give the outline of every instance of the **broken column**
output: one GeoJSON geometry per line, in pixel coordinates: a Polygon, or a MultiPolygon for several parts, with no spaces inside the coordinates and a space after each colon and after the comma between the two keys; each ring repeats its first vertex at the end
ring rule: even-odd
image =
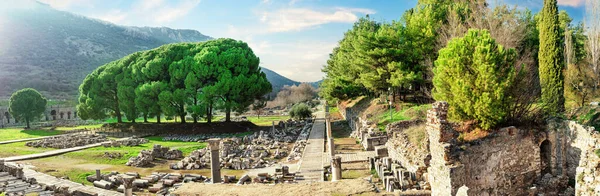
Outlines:
{"type": "Polygon", "coordinates": [[[135,177],[131,176],[121,176],[118,178],[122,181],[124,190],[124,195],[127,196],[132,196],[133,194],[133,182],[135,179],[135,177]]]}
{"type": "Polygon", "coordinates": [[[333,157],[335,156],[335,147],[334,140],[333,138],[329,138],[328,140],[328,144],[329,152],[330,156],[333,157]]]}
{"type": "Polygon", "coordinates": [[[209,139],[208,141],[211,153],[211,175],[212,183],[220,183],[221,181],[220,172],[220,168],[219,149],[220,139],[215,138],[213,139],[209,139]]]}
{"type": "Polygon", "coordinates": [[[334,156],[336,157],[332,157],[331,164],[332,177],[332,181],[338,181],[342,179],[341,157],[339,156],[334,156]]]}
{"type": "Polygon", "coordinates": [[[96,169],[96,181],[102,180],[101,171],[98,169],[96,169]]]}

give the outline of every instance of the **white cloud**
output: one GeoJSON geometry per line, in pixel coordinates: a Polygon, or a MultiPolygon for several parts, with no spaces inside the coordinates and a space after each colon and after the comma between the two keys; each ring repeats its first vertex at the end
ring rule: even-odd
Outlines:
{"type": "Polygon", "coordinates": [[[302,0],[290,0],[289,5],[293,5],[302,0]]]}
{"type": "Polygon", "coordinates": [[[558,0],[558,5],[561,5],[575,7],[579,7],[585,4],[585,0],[558,0]]]}
{"type": "Polygon", "coordinates": [[[262,0],[261,3],[263,4],[267,4],[271,3],[271,0],[262,0]]]}
{"type": "Polygon", "coordinates": [[[61,10],[66,10],[73,7],[78,6],[83,6],[93,8],[94,4],[95,3],[91,0],[37,0],[39,1],[50,5],[54,8],[61,10]]]}
{"type": "Polygon", "coordinates": [[[304,82],[312,82],[320,80],[324,75],[321,71],[322,68],[326,63],[333,48],[337,46],[337,42],[324,42],[305,40],[281,43],[273,43],[266,41],[243,40],[247,41],[257,56],[259,56],[261,60],[261,65],[293,80],[304,82]]]}
{"type": "Polygon", "coordinates": [[[98,16],[94,16],[95,18],[117,24],[121,23],[123,20],[127,18],[128,14],[121,11],[122,10],[116,9],[112,9],[114,10],[111,10],[106,14],[98,16]]]}
{"type": "Polygon", "coordinates": [[[186,0],[179,3],[180,4],[170,5],[163,5],[159,7],[156,8],[156,12],[152,14],[154,17],[155,22],[160,23],[170,22],[175,20],[181,17],[186,15],[194,8],[200,3],[200,0],[186,0]]]}
{"type": "Polygon", "coordinates": [[[376,12],[370,9],[352,8],[339,8],[332,12],[323,12],[302,8],[293,8],[291,9],[283,9],[273,12],[264,12],[261,16],[261,22],[266,23],[269,32],[276,32],[297,31],[329,23],[352,23],[359,19],[358,18],[357,13],[362,14],[372,14],[376,12]]]}

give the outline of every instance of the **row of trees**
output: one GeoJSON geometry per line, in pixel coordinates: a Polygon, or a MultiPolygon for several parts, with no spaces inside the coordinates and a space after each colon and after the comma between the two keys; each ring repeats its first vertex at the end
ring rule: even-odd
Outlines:
{"type": "MultiPolygon", "coordinates": [[[[547,115],[559,115],[565,111],[565,94],[576,98],[581,105],[594,94],[599,84],[598,75],[594,65],[600,55],[593,56],[593,48],[600,50],[600,44],[592,41],[600,36],[594,35],[594,29],[600,29],[600,13],[600,6],[595,6],[594,12],[587,17],[588,21],[592,18],[597,28],[571,24],[572,20],[565,11],[558,12],[556,0],[545,0],[543,11],[534,15],[530,11],[504,5],[489,6],[484,0],[468,1],[419,0],[416,7],[406,12],[400,21],[386,22],[376,22],[367,17],[361,19],[348,31],[330,56],[328,63],[323,70],[327,76],[322,85],[321,95],[330,100],[346,99],[358,96],[383,94],[389,89],[407,95],[428,97],[451,102],[451,116],[461,120],[477,120],[482,128],[490,128],[503,123],[530,119],[540,114],[531,111],[541,111],[547,115]],[[565,65],[569,65],[565,73],[565,65]]],[[[600,3],[591,0],[587,2],[588,14],[592,6],[600,3]]]]}
{"type": "Polygon", "coordinates": [[[209,123],[216,108],[226,112],[226,121],[230,121],[231,111],[244,113],[253,102],[271,91],[271,85],[259,66],[259,59],[245,42],[228,39],[218,39],[200,43],[182,43],[165,45],[155,49],[131,54],[121,59],[109,63],[98,68],[86,77],[79,89],[80,95],[77,109],[79,116],[83,119],[102,119],[111,115],[116,117],[118,122],[122,122],[122,115],[132,122],[141,115],[147,123],[147,118],[155,116],[160,124],[161,115],[181,117],[181,123],[185,123],[185,118],[189,113],[195,122],[204,117],[209,123]]]}

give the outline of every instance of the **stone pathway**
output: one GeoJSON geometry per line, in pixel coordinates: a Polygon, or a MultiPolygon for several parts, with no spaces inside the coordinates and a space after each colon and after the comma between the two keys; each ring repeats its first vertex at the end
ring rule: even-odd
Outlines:
{"type": "Polygon", "coordinates": [[[312,129],[309,136],[308,143],[304,151],[303,156],[300,163],[300,174],[303,175],[305,181],[322,181],[323,163],[324,149],[325,124],[324,113],[325,112],[321,111],[316,113],[316,119],[312,129]]]}
{"type": "MultiPolygon", "coordinates": [[[[336,156],[340,156],[343,163],[359,162],[364,161],[368,161],[370,156],[371,157],[375,157],[376,155],[375,151],[362,151],[360,152],[352,153],[336,154],[336,156]]],[[[330,163],[331,157],[327,156],[328,154],[329,153],[324,153],[323,158],[323,163],[326,164],[330,163]]]]}
{"type": "MultiPolygon", "coordinates": [[[[64,149],[60,149],[41,153],[35,154],[24,155],[16,156],[11,157],[1,158],[8,162],[9,162],[34,159],[41,158],[58,155],[66,153],[71,152],[82,150],[89,148],[91,148],[101,146],[106,143],[110,143],[112,141],[108,141],[104,142],[82,146],[64,149]]],[[[119,139],[119,140],[130,139],[128,138],[121,138],[123,139],[119,139]]]]}
{"type": "Polygon", "coordinates": [[[43,137],[29,138],[13,140],[4,141],[0,141],[0,145],[5,144],[15,143],[20,142],[30,141],[41,140],[52,136],[45,136],[43,137]]]}
{"type": "MultiPolygon", "coordinates": [[[[49,186],[54,185],[57,187],[68,186],[70,191],[79,190],[92,193],[96,193],[100,196],[120,196],[124,194],[114,191],[102,189],[91,186],[87,186],[67,180],[62,179],[46,174],[39,172],[37,172],[31,168],[33,167],[25,164],[23,171],[25,178],[35,178],[38,184],[45,184],[49,186]]],[[[17,163],[6,163],[7,165],[11,164],[14,165],[17,163]]]]}

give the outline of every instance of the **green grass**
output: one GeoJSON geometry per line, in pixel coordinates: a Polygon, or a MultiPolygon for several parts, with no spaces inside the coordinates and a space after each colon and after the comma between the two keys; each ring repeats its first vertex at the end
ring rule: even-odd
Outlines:
{"type": "Polygon", "coordinates": [[[342,178],[345,179],[356,179],[368,176],[370,173],[370,171],[368,170],[346,170],[342,172],[342,178]]]}
{"type": "Polygon", "coordinates": [[[409,105],[405,106],[402,110],[398,111],[392,108],[391,117],[390,119],[390,113],[389,108],[384,112],[374,117],[374,121],[378,122],[377,125],[380,131],[385,131],[386,124],[407,120],[413,120],[420,119],[424,120],[426,116],[426,111],[432,106],[429,104],[422,105],[409,105]]]}
{"type": "Polygon", "coordinates": [[[3,128],[5,129],[0,129],[0,141],[16,140],[19,139],[33,138],[45,136],[57,135],[61,133],[61,131],[57,130],[24,130],[20,128],[3,128]]]}
{"type": "Polygon", "coordinates": [[[339,112],[339,108],[335,106],[330,106],[329,109],[329,113],[331,114],[338,113],[339,112]]]}
{"type": "Polygon", "coordinates": [[[595,152],[595,153],[600,159],[600,149],[596,149],[595,152]]]}
{"type": "Polygon", "coordinates": [[[119,165],[123,165],[127,162],[129,158],[137,156],[141,150],[146,150],[151,149],[156,144],[163,145],[161,146],[168,147],[178,149],[183,152],[184,156],[188,156],[193,150],[201,149],[206,147],[206,143],[191,142],[173,141],[162,141],[162,137],[146,137],[150,142],[139,146],[127,147],[128,146],[116,147],[97,147],[75,152],[65,154],[66,157],[77,159],[82,159],[92,163],[100,164],[119,165]],[[105,152],[115,153],[119,153],[123,155],[121,158],[110,159],[103,156],[105,152]]]}
{"type": "Polygon", "coordinates": [[[4,144],[0,145],[0,157],[6,157],[24,155],[40,153],[55,150],[57,149],[49,148],[36,148],[24,146],[26,142],[18,142],[16,143],[4,144]]]}
{"type": "Polygon", "coordinates": [[[270,126],[272,125],[272,121],[275,121],[275,125],[276,124],[280,121],[284,121],[289,119],[290,117],[287,115],[283,116],[259,116],[261,117],[253,116],[247,116],[247,119],[251,122],[259,126],[270,126]]]}

